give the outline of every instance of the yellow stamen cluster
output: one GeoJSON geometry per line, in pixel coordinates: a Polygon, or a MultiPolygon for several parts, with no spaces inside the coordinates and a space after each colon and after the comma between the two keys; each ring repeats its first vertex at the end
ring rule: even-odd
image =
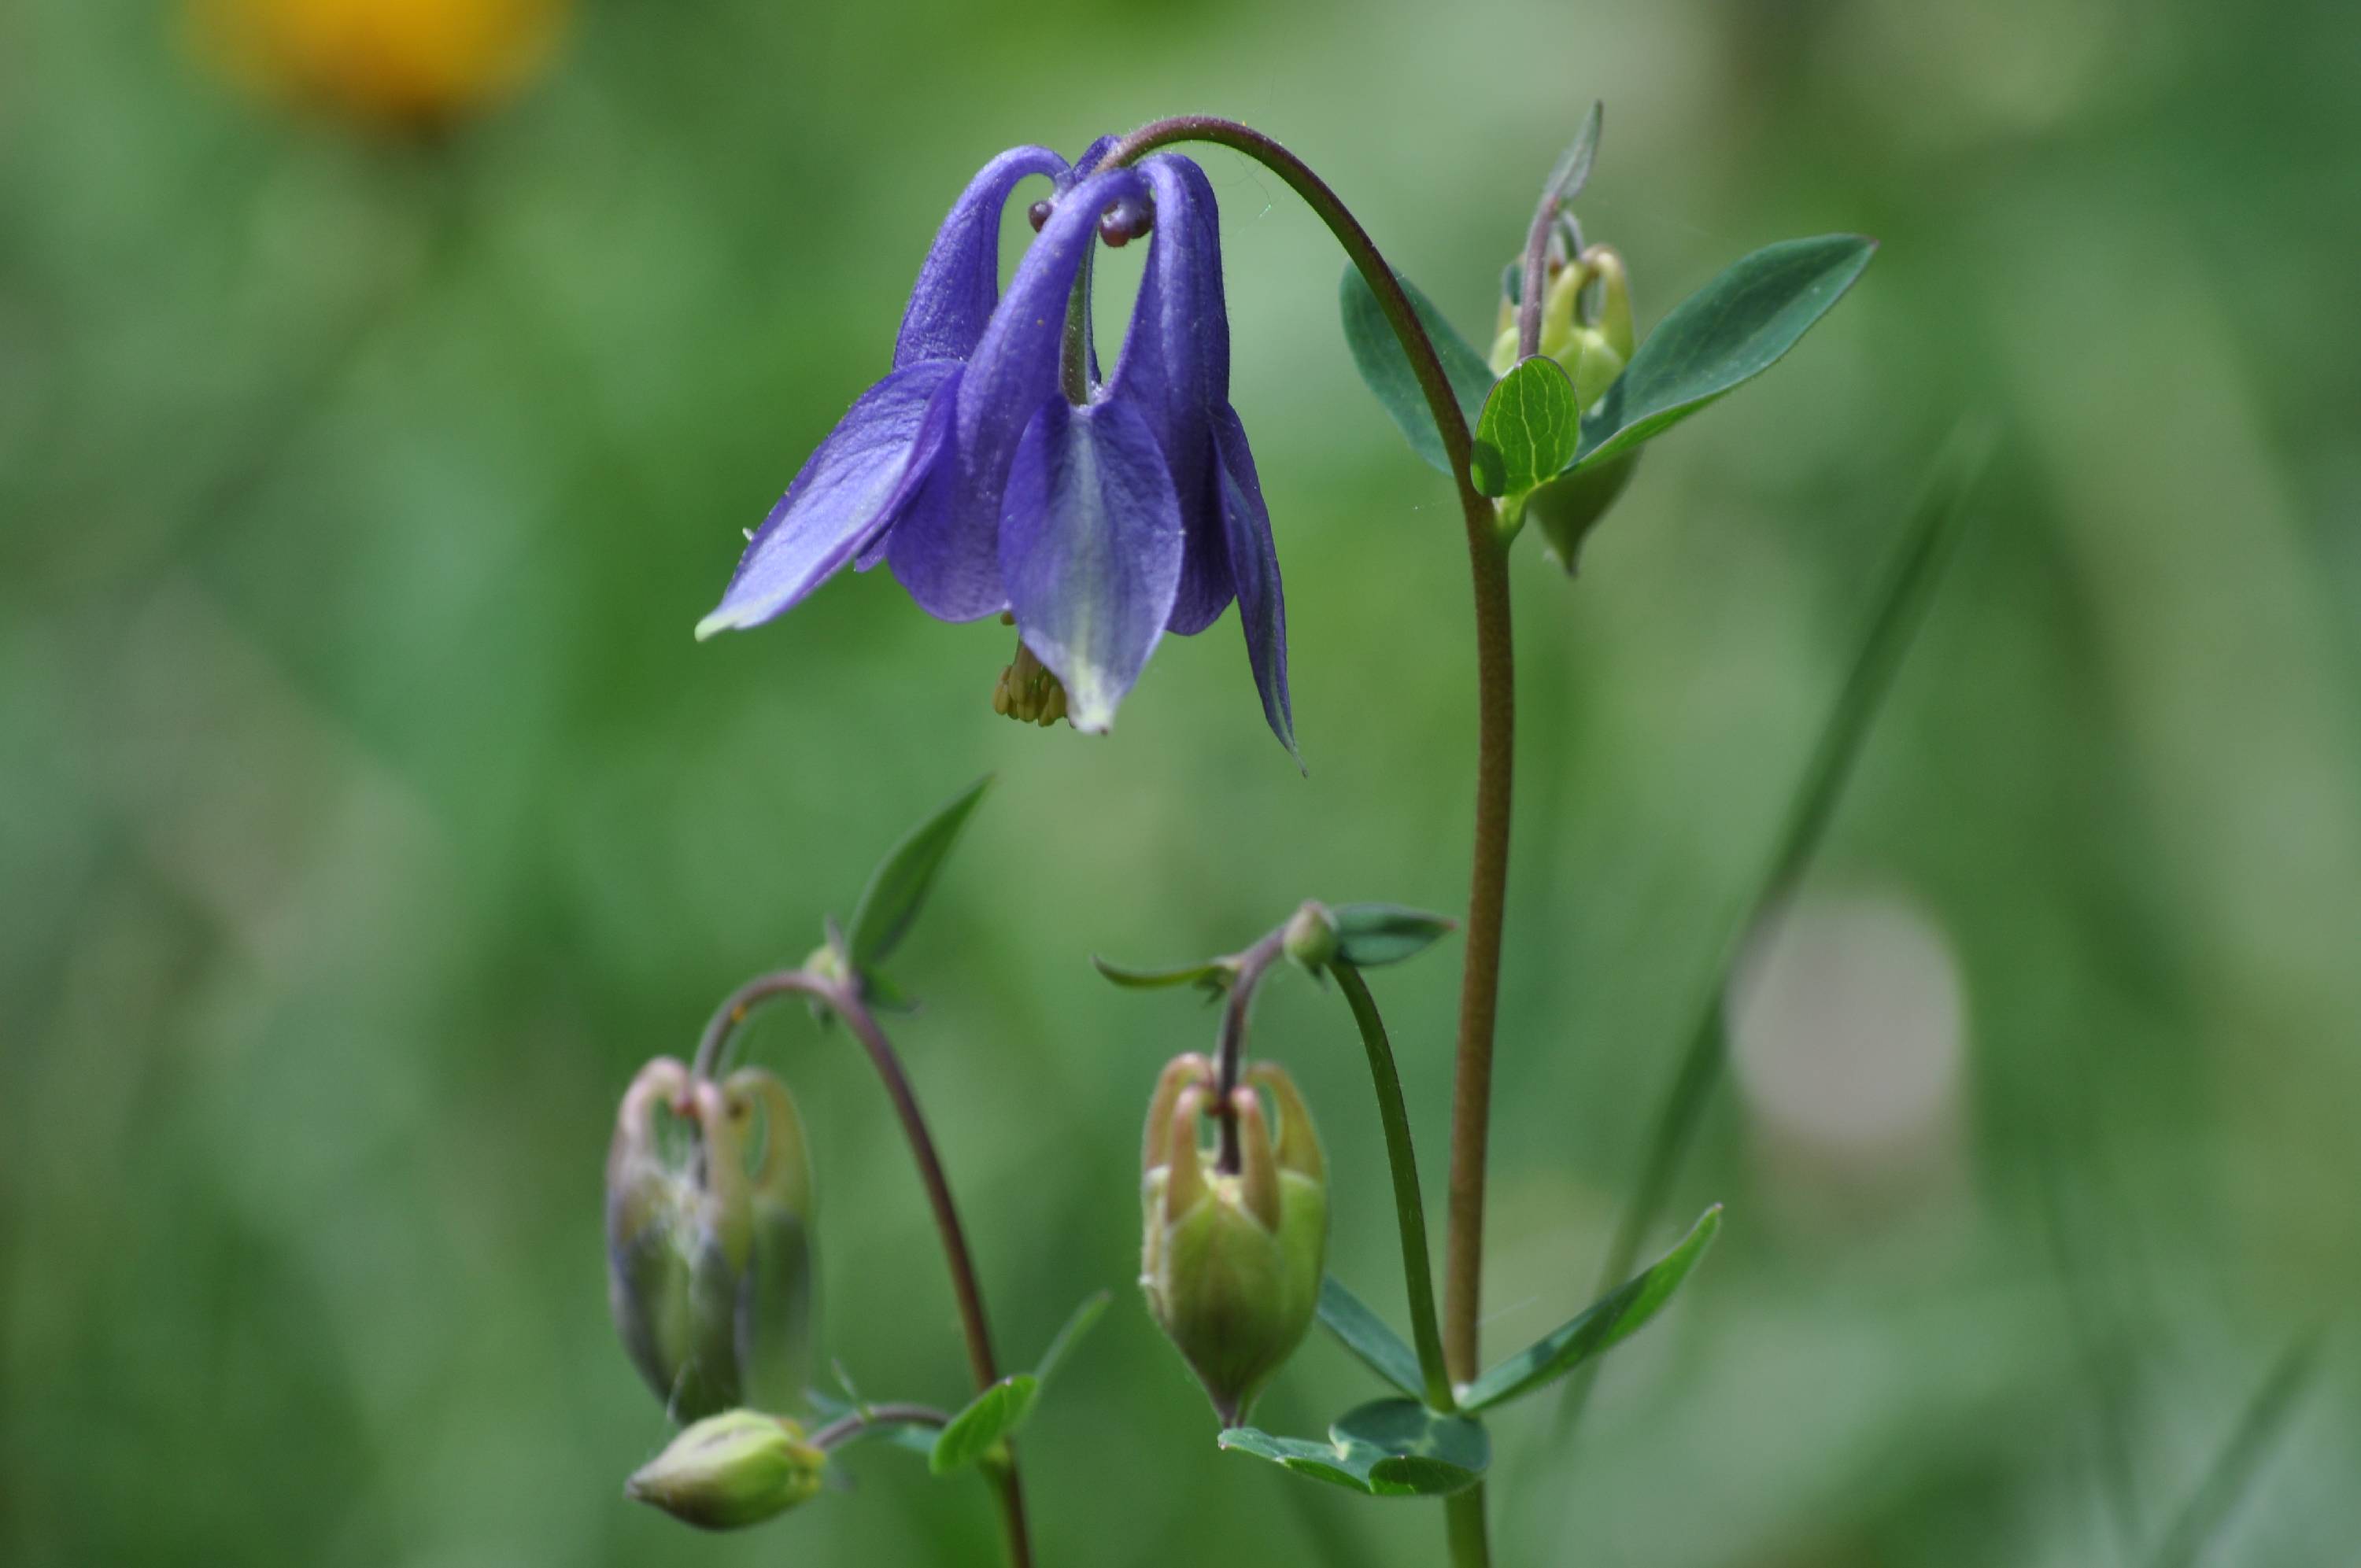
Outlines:
{"type": "Polygon", "coordinates": [[[1020,641],[1015,661],[1002,671],[993,698],[994,711],[1005,717],[1047,728],[1068,717],[1067,692],[1059,679],[1020,641]]]}

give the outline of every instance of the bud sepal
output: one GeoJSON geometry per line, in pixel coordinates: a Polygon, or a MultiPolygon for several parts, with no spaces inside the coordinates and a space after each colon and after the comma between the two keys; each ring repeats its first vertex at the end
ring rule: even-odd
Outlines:
{"type": "Polygon", "coordinates": [[[806,1382],[813,1336],[812,1178],[802,1121],[792,1095],[774,1074],[745,1068],[717,1084],[672,1058],[661,1058],[639,1073],[622,1099],[608,1160],[606,1216],[610,1310],[628,1354],[675,1420],[695,1420],[752,1400],[778,1409],[797,1399],[806,1382]]]}
{"type": "Polygon", "coordinates": [[[1324,1159],[1316,1132],[1290,1078],[1274,1064],[1258,1064],[1227,1098],[1226,1114],[1235,1120],[1240,1168],[1224,1171],[1198,1140],[1201,1123],[1216,1113],[1217,1085],[1209,1060],[1192,1054],[1167,1067],[1152,1102],[1143,1156],[1143,1288],[1152,1314],[1198,1377],[1225,1426],[1235,1426],[1303,1338],[1315,1314],[1324,1262],[1329,1214],[1324,1159]],[[1275,1142],[1257,1089],[1269,1091],[1280,1117],[1275,1142]]]}

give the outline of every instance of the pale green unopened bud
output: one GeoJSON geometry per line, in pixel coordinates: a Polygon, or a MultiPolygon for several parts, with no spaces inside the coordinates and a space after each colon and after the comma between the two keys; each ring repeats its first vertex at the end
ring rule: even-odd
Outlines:
{"type": "Polygon", "coordinates": [[[637,1075],[620,1109],[606,1174],[610,1308],[631,1359],[675,1419],[689,1420],[751,1401],[779,1409],[797,1400],[807,1379],[813,1336],[812,1181],[802,1124],[791,1094],[773,1074],[747,1068],[720,1083],[697,1078],[678,1060],[660,1058],[637,1075]]]}
{"type": "Polygon", "coordinates": [[[680,1432],[663,1453],[628,1479],[626,1495],[658,1508],[690,1525],[711,1530],[734,1530],[759,1523],[814,1497],[822,1487],[828,1455],[806,1441],[804,1431],[791,1420],[745,1409],[734,1409],[697,1421],[680,1432]]]}
{"type": "Polygon", "coordinates": [[[1280,1135],[1275,1147],[1256,1089],[1241,1085],[1231,1097],[1242,1163],[1237,1173],[1222,1172],[1198,1144],[1199,1126],[1216,1093],[1210,1063],[1194,1056],[1179,1058],[1166,1069],[1152,1104],[1144,1153],[1142,1283],[1151,1311],[1201,1381],[1225,1426],[1242,1422],[1260,1391],[1302,1340],[1314,1316],[1323,1268],[1328,1220],[1324,1160],[1315,1130],[1290,1079],[1276,1066],[1257,1065],[1247,1080],[1269,1091],[1280,1115],[1280,1135]]]}
{"type": "MultiPolygon", "coordinates": [[[[1606,246],[1591,246],[1571,261],[1557,262],[1544,298],[1540,350],[1568,372],[1580,411],[1588,414],[1620,378],[1636,348],[1628,273],[1620,255],[1606,246]]],[[[1638,457],[1636,451],[1539,487],[1525,499],[1522,518],[1539,530],[1548,550],[1570,575],[1577,568],[1581,544],[1631,480],[1638,457]]],[[[1500,333],[1490,357],[1496,374],[1503,374],[1516,363],[1519,346],[1514,307],[1503,301],[1500,333]]]]}
{"type": "Polygon", "coordinates": [[[1307,970],[1318,971],[1336,958],[1339,931],[1334,916],[1323,905],[1307,900],[1291,917],[1283,934],[1283,949],[1288,959],[1307,970]]]}

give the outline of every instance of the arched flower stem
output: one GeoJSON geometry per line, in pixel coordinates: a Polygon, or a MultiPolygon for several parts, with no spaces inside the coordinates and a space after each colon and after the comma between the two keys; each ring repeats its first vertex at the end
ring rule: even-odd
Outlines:
{"type": "MultiPolygon", "coordinates": [[[[979,1393],[999,1380],[983,1294],[952,1195],[933,1140],[900,1058],[868,1007],[851,986],[804,970],[772,972],[746,982],[723,1002],[705,1029],[692,1069],[701,1078],[714,1075],[737,1031],[760,1004],[787,993],[807,996],[841,1018],[862,1044],[895,1107],[929,1201],[950,1275],[973,1379],[979,1393]]],[[[1030,1568],[1032,1558],[1013,1442],[1005,1464],[986,1470],[995,1484],[1012,1568],[1030,1568]]]]}
{"type": "MultiPolygon", "coordinates": [[[[1435,347],[1391,267],[1339,196],[1282,144],[1247,126],[1218,116],[1185,115],[1151,122],[1111,148],[1099,167],[1120,168],[1160,148],[1191,141],[1224,146],[1255,159],[1288,184],[1324,224],[1370,288],[1409,359],[1442,439],[1463,511],[1473,587],[1478,734],[1474,843],[1456,1044],[1449,1190],[1449,1225],[1443,1332],[1445,1360],[1454,1383],[1470,1382],[1479,1371],[1478,1328],[1489,1110],[1510,821],[1514,717],[1514,665],[1506,550],[1494,506],[1476,490],[1470,471],[1471,434],[1435,347]]],[[[1481,1485],[1445,1499],[1454,1562],[1466,1568],[1488,1562],[1481,1485]]]]}
{"type": "Polygon", "coordinates": [[[1213,1113],[1217,1116],[1220,1142],[1216,1170],[1224,1175],[1237,1175],[1244,1167],[1232,1096],[1242,1079],[1246,1025],[1254,991],[1284,949],[1284,927],[1269,933],[1237,957],[1229,985],[1216,1050],[1216,1102],[1213,1113]]]}
{"type": "Polygon", "coordinates": [[[914,1404],[886,1403],[862,1407],[813,1431],[807,1441],[824,1453],[846,1444],[880,1427],[915,1426],[939,1430],[948,1426],[950,1419],[947,1413],[930,1407],[914,1404]]]}

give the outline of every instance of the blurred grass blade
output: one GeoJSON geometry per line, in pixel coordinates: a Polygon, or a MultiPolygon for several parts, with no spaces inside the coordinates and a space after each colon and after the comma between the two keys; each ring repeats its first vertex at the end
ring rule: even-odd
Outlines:
{"type": "Polygon", "coordinates": [[[1367,1305],[1332,1275],[1323,1277],[1317,1310],[1320,1322],[1373,1373],[1413,1398],[1422,1398],[1422,1379],[1417,1356],[1411,1347],[1367,1305]]]}
{"type": "Polygon", "coordinates": [[[895,845],[873,872],[851,920],[847,939],[847,956],[857,970],[883,960],[896,948],[913,924],[964,823],[992,783],[994,775],[986,774],[947,802],[895,845]]]}
{"type": "MultiPolygon", "coordinates": [[[[1955,434],[1923,492],[1849,673],[1791,803],[1781,837],[1742,918],[1717,962],[1697,1006],[1695,1025],[1644,1154],[1642,1173],[1600,1271],[1601,1289],[1628,1275],[1661,1211],[1726,1059],[1722,999],[1745,938],[1758,919],[1790,893],[1817,850],[1894,676],[1915,640],[1957,548],[1971,491],[1987,462],[1992,443],[1986,433],[1955,434]]],[[[1584,1369],[1567,1385],[1555,1426],[1561,1441],[1575,1428],[1595,1376],[1595,1366],[1584,1369]]]]}
{"type": "Polygon", "coordinates": [[[2307,1334],[2283,1353],[2251,1401],[2234,1433],[2174,1524],[2155,1558],[2155,1568],[2195,1568],[2213,1537],[2246,1494],[2316,1372],[2320,1344],[2317,1334],[2307,1334]]]}
{"type": "Polygon", "coordinates": [[[2096,1120],[2068,1136],[2037,1123],[2032,1143],[2032,1178],[2081,1371],[2090,1388],[2100,1486],[2115,1532],[2120,1561],[2139,1560],[2144,1538],[2135,1450],[2140,1341],[2129,1314],[2119,1306],[2107,1281],[2110,1243],[2117,1244],[2131,1221],[2122,1203],[2081,1223],[2070,1201],[2062,1147],[2081,1147],[2087,1160],[2097,1146],[2096,1120]]]}
{"type": "Polygon", "coordinates": [[[1664,1308],[1718,1235],[1723,1212],[1718,1203],[1706,1211],[1682,1243],[1657,1263],[1595,1303],[1566,1324],[1483,1374],[1462,1392],[1460,1403],[1465,1410],[1480,1411],[1543,1387],[1598,1356],[1647,1324],[1664,1308]]]}
{"type": "Polygon", "coordinates": [[[1101,1289],[1082,1302],[1054,1337],[1035,1369],[1034,1376],[1039,1383],[1045,1386],[1084,1334],[1093,1326],[1111,1302],[1111,1292],[1101,1289]]]}
{"type": "MultiPolygon", "coordinates": [[[[1417,377],[1374,292],[1357,270],[1347,266],[1340,286],[1340,311],[1349,350],[1363,380],[1422,459],[1447,476],[1451,471],[1443,440],[1417,377]]],[[[1407,279],[1397,276],[1415,313],[1433,341],[1470,432],[1476,428],[1495,379],[1484,355],[1462,338],[1435,307],[1407,279]]]]}

